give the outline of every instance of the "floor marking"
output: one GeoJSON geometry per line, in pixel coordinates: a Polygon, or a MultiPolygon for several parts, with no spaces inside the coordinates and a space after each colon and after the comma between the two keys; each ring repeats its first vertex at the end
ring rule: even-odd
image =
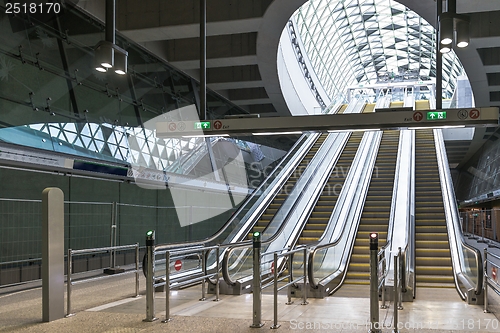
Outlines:
{"type": "Polygon", "coordinates": [[[122,300],[117,301],[103,305],[88,309],[85,311],[95,312],[100,311],[113,307],[124,304],[140,299],[142,297],[138,296],[140,297],[129,298],[122,300]]]}

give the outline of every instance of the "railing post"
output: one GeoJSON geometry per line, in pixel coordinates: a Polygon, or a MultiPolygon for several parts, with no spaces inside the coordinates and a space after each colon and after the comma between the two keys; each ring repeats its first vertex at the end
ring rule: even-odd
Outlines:
{"type": "Polygon", "coordinates": [[[393,327],[394,325],[393,333],[398,333],[398,300],[399,296],[398,289],[399,281],[398,277],[399,275],[398,273],[399,255],[395,255],[394,258],[394,292],[393,290],[394,296],[394,313],[393,318],[394,322],[393,327]]]}
{"type": "Polygon", "coordinates": [[[378,292],[378,262],[377,258],[378,252],[378,233],[370,233],[370,298],[370,327],[369,332],[373,333],[377,333],[381,332],[380,328],[379,319],[378,292]]]}
{"type": "MultiPolygon", "coordinates": [[[[202,272],[203,276],[206,276],[206,251],[204,250],[202,250],[202,272]]],[[[204,277],[202,281],[202,297],[198,300],[203,301],[207,300],[206,299],[206,295],[205,286],[206,280],[204,277]]]]}
{"type": "Polygon", "coordinates": [[[165,323],[169,322],[171,320],[170,315],[170,252],[166,250],[165,257],[166,265],[165,286],[165,290],[166,296],[165,294],[166,302],[166,312],[165,319],[161,322],[165,323]]]}
{"type": "Polygon", "coordinates": [[[135,264],[136,262],[135,269],[136,270],[135,277],[136,277],[135,290],[136,292],[135,297],[139,297],[139,243],[136,243],[135,252],[135,264]]]}
{"type": "Polygon", "coordinates": [[[147,267],[146,274],[146,317],[143,321],[150,322],[157,320],[155,316],[154,291],[154,276],[155,258],[154,251],[155,235],[155,231],[151,230],[146,233],[146,263],[147,267]]]}
{"type": "Polygon", "coordinates": [[[278,272],[276,268],[278,263],[278,255],[276,251],[274,254],[273,266],[274,268],[273,274],[274,276],[274,324],[269,328],[274,329],[278,329],[281,325],[278,324],[278,272]]]}
{"type": "Polygon", "coordinates": [[[481,218],[480,222],[481,226],[481,240],[476,241],[479,243],[486,243],[485,236],[485,223],[483,213],[484,215],[483,211],[481,214],[481,218]]]}
{"type": "Polygon", "coordinates": [[[303,259],[304,257],[303,266],[304,281],[303,286],[304,284],[303,293],[303,302],[300,304],[302,305],[306,305],[308,304],[307,297],[307,274],[307,266],[306,268],[307,262],[307,247],[305,247],[304,250],[303,259]]]}
{"type": "MultiPolygon", "coordinates": [[[[292,269],[293,267],[293,261],[292,254],[289,254],[288,257],[289,276],[290,281],[294,280],[293,279],[292,269]]],[[[291,293],[291,287],[290,285],[287,289],[287,296],[288,300],[286,304],[286,305],[290,305],[294,303],[292,300],[291,293]]],[[[274,271],[278,270],[277,269],[277,266],[276,268],[277,263],[274,263],[274,271]]]]}
{"type": "Polygon", "coordinates": [[[66,317],[69,317],[73,315],[71,312],[71,304],[72,284],[72,249],[68,249],[67,260],[67,308],[66,317]]]}
{"type": "MultiPolygon", "coordinates": [[[[253,287],[253,324],[249,327],[255,328],[259,328],[265,325],[261,322],[262,312],[262,307],[261,274],[261,236],[260,232],[253,232],[253,282],[252,280],[253,287]]],[[[275,266],[275,270],[277,269],[275,266]]]]}
{"type": "Polygon", "coordinates": [[[487,293],[488,285],[488,280],[487,282],[488,277],[488,273],[487,266],[488,262],[487,255],[487,248],[484,248],[484,274],[483,278],[484,298],[484,308],[483,312],[485,313],[489,313],[488,306],[488,291],[487,293]]]}
{"type": "Polygon", "coordinates": [[[398,247],[398,276],[399,280],[398,287],[398,299],[399,301],[397,305],[398,310],[403,310],[402,299],[402,285],[403,281],[402,279],[403,273],[402,254],[401,247],[398,247]]]}
{"type": "Polygon", "coordinates": [[[216,284],[215,289],[216,293],[215,294],[215,299],[212,301],[219,301],[220,285],[219,286],[220,281],[219,272],[220,267],[219,264],[220,248],[221,247],[217,246],[216,251],[216,276],[215,274],[216,280],[216,284]]]}

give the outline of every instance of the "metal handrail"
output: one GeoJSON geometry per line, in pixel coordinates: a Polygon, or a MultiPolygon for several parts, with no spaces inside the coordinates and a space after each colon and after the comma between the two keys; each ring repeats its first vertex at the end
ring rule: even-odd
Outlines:
{"type": "Polygon", "coordinates": [[[461,289],[458,283],[458,279],[463,282],[461,278],[465,278],[468,283],[474,288],[474,292],[477,296],[481,294],[483,285],[483,264],[480,251],[467,244],[461,231],[460,222],[458,216],[458,209],[456,200],[454,200],[455,194],[448,165],[447,155],[446,157],[443,137],[440,129],[434,129],[434,139],[443,198],[443,202],[444,206],[448,232],[450,242],[450,249],[452,256],[452,263],[455,279],[454,279],[456,288],[462,299],[464,300],[468,297],[461,289]],[[470,279],[464,271],[462,266],[463,262],[463,258],[458,252],[462,247],[473,253],[477,267],[477,284],[474,286],[470,279]]]}
{"type": "MultiPolygon", "coordinates": [[[[230,285],[234,285],[237,283],[230,277],[229,270],[229,259],[232,253],[237,250],[250,248],[252,245],[252,241],[248,240],[233,244],[225,251],[223,259],[222,270],[224,280],[230,285]]],[[[283,230],[293,214],[295,212],[297,204],[299,203],[304,194],[304,191],[301,191],[298,196],[293,203],[284,219],[275,233],[269,238],[261,243],[263,245],[269,245],[279,238],[283,230]]],[[[304,188],[307,188],[310,184],[313,177],[310,177],[304,185],[304,188]]],[[[323,164],[325,157],[324,155],[321,160],[317,164],[315,167],[318,168],[323,164]]]]}
{"type": "MultiPolygon", "coordinates": [[[[267,181],[275,174],[273,172],[265,178],[265,179],[244,201],[231,217],[216,233],[211,236],[199,241],[175,243],[162,245],[157,246],[158,249],[164,249],[183,248],[189,246],[204,246],[218,238],[225,230],[228,226],[232,224],[237,217],[239,213],[245,209],[247,204],[260,192],[265,185],[267,181]]],[[[301,136],[288,152],[282,159],[275,168],[275,170],[279,170],[283,163],[292,153],[300,144],[304,143],[308,139],[305,134],[301,136]]],[[[311,138],[307,144],[306,148],[301,147],[301,154],[305,155],[314,142],[316,141],[315,138],[319,137],[320,134],[311,134],[310,138],[311,138]]],[[[285,177],[281,183],[282,185],[289,177],[285,177]]],[[[294,170],[295,165],[292,165],[288,168],[294,170]]]]}
{"type": "Polygon", "coordinates": [[[489,314],[488,305],[489,305],[488,298],[488,287],[491,287],[494,292],[500,297],[500,284],[496,281],[489,277],[488,272],[488,264],[493,265],[499,272],[500,268],[500,265],[490,260],[488,257],[492,257],[500,261],[500,256],[497,255],[491,252],[488,252],[487,248],[484,248],[484,277],[483,281],[484,285],[483,284],[484,294],[484,312],[489,314]]]}
{"type": "Polygon", "coordinates": [[[108,247],[95,248],[76,250],[68,249],[67,260],[67,302],[66,317],[72,316],[71,310],[72,286],[77,284],[90,282],[108,278],[120,276],[128,274],[135,273],[135,297],[139,297],[139,244],[137,243],[133,245],[129,245],[108,247]],[[82,255],[103,252],[114,252],[124,250],[130,250],[135,248],[135,269],[116,274],[83,279],[76,281],[72,281],[72,259],[74,255],[82,255]]]}

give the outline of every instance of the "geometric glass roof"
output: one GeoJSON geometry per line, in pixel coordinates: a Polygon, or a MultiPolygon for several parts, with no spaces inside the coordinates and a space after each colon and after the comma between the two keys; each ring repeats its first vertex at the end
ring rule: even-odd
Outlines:
{"type": "MultiPolygon", "coordinates": [[[[347,86],[362,84],[372,84],[389,80],[395,76],[413,81],[435,79],[436,75],[435,47],[436,39],[436,31],[430,24],[413,11],[393,0],[310,0],[297,10],[293,17],[306,52],[317,75],[330,97],[343,95],[347,86]]],[[[443,98],[450,98],[455,90],[457,77],[465,72],[457,56],[453,51],[443,55],[443,98]]]]}

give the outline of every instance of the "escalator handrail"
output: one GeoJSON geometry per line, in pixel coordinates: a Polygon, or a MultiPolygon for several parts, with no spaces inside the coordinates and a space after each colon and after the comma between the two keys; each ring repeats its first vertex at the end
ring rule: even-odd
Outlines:
{"type": "MultiPolygon", "coordinates": [[[[312,288],[317,288],[321,281],[317,283],[315,282],[314,273],[314,259],[317,253],[322,250],[332,248],[338,245],[343,239],[343,237],[347,237],[346,234],[348,232],[347,228],[347,224],[344,219],[342,226],[341,232],[337,235],[336,239],[331,242],[324,244],[320,244],[314,247],[311,247],[311,251],[308,258],[308,265],[307,269],[309,282],[312,288]]],[[[349,256],[343,255],[339,267],[340,267],[348,261],[349,256]]],[[[346,203],[344,202],[337,201],[335,207],[344,207],[346,203]],[[337,204],[340,203],[340,206],[337,204]]],[[[363,145],[368,146],[374,142],[367,143],[365,140],[363,145]]],[[[377,154],[374,154],[373,161],[373,165],[375,162],[377,154]]],[[[361,144],[357,151],[363,151],[361,144]]],[[[364,163],[370,163],[371,160],[366,159],[364,163]]],[[[349,189],[352,190],[353,184],[349,184],[349,189]]],[[[335,274],[338,269],[336,271],[331,273],[329,276],[330,277],[335,274]]],[[[366,187],[365,195],[368,190],[369,185],[366,187]]],[[[357,172],[362,172],[364,168],[363,167],[357,172]]],[[[363,202],[361,207],[365,206],[364,205],[364,200],[363,202]]],[[[332,223],[331,218],[328,224],[332,223]]],[[[353,237],[355,238],[356,234],[354,233],[353,237]]],[[[322,281],[327,279],[328,278],[323,278],[322,281]]],[[[353,204],[351,199],[350,205],[353,204]]],[[[352,228],[352,224],[348,225],[352,228]]],[[[369,169],[372,171],[373,167],[369,169]]],[[[365,153],[368,154],[369,150],[365,153]]],[[[364,197],[366,200],[366,195],[364,197]]],[[[377,141],[380,143],[380,140],[377,141]]],[[[332,293],[336,290],[333,290],[332,293]]],[[[369,147],[365,149],[369,149],[369,147]]],[[[378,152],[378,146],[377,149],[378,152]]]]}
{"type": "Polygon", "coordinates": [[[455,278],[455,285],[461,297],[465,300],[466,296],[461,289],[457,280],[461,277],[466,278],[470,285],[474,287],[475,294],[478,295],[482,292],[483,280],[483,266],[482,257],[480,251],[466,243],[460,228],[460,222],[458,216],[458,207],[455,199],[455,194],[449,169],[442,133],[441,129],[434,129],[434,139],[439,172],[444,204],[447,227],[450,246],[450,250],[452,257],[452,262],[455,278]],[[477,284],[474,286],[467,274],[463,270],[462,262],[459,261],[463,258],[458,253],[460,247],[465,248],[473,253],[477,267],[477,284]],[[453,233],[451,236],[450,231],[453,233]]]}
{"type": "MultiPolygon", "coordinates": [[[[260,191],[279,168],[282,164],[289,156],[300,144],[304,144],[297,153],[304,157],[316,140],[313,138],[317,138],[320,135],[316,133],[307,133],[302,135],[282,159],[274,169],[274,171],[267,176],[261,183],[244,201],[227,222],[214,234],[200,241],[176,243],[155,246],[157,250],[161,250],[177,248],[181,248],[195,246],[204,246],[215,240],[224,232],[226,228],[232,224],[239,214],[260,191]]],[[[294,170],[295,165],[289,161],[286,171],[289,171],[290,169],[294,170]]],[[[284,177],[281,183],[281,185],[285,183],[288,177],[284,177]]],[[[298,155],[296,159],[302,160],[298,155]]]]}
{"type": "MultiPolygon", "coordinates": [[[[309,178],[305,183],[301,190],[299,195],[295,200],[278,228],[271,237],[266,240],[261,242],[261,246],[269,245],[275,241],[281,234],[283,230],[291,218],[295,211],[297,205],[303,197],[305,191],[302,189],[306,189],[311,183],[312,179],[314,178],[315,172],[312,172],[309,178]]],[[[252,240],[244,241],[236,243],[230,245],[224,253],[221,268],[222,266],[222,274],[225,281],[230,285],[234,285],[237,283],[231,277],[229,273],[229,259],[233,252],[237,250],[246,249],[252,247],[252,240]]],[[[317,171],[322,166],[326,159],[328,155],[326,154],[319,159],[321,160],[315,163],[317,164],[309,164],[309,166],[313,166],[317,171]]],[[[300,225],[300,221],[296,223],[300,225]]],[[[334,134],[336,133],[332,133],[332,138],[334,134]]],[[[336,141],[332,139],[333,143],[336,141]]],[[[345,146],[346,139],[343,146],[345,146]]],[[[321,152],[318,150],[317,154],[321,152]]],[[[297,189],[294,188],[292,191],[297,189]]]]}

